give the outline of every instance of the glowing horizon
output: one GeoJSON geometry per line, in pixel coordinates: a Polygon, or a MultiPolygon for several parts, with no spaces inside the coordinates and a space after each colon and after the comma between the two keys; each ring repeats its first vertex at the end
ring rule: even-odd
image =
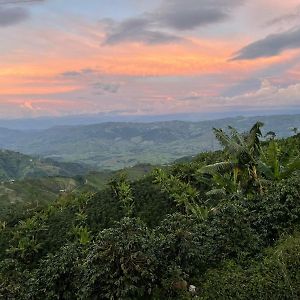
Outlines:
{"type": "Polygon", "coordinates": [[[176,0],[139,1],[135,0],[116,0],[113,4],[106,1],[72,1],[72,6],[59,0],[30,1],[32,2],[0,0],[0,37],[3,42],[0,46],[0,118],[52,116],[86,113],[121,111],[130,114],[153,114],[216,111],[231,108],[257,109],[261,107],[280,108],[300,106],[300,10],[298,1],[290,0],[284,2],[275,0],[190,0],[186,1],[176,0]]]}

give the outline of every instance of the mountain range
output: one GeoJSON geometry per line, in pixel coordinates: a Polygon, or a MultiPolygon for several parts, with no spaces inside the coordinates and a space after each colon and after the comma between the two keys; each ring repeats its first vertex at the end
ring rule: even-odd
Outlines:
{"type": "Polygon", "coordinates": [[[224,128],[230,125],[241,131],[245,130],[258,120],[264,123],[264,134],[270,130],[275,131],[279,137],[285,137],[292,134],[290,128],[296,127],[300,129],[300,115],[278,115],[274,116],[240,117],[195,122],[175,121],[146,123],[112,122],[88,125],[70,126],[58,126],[41,130],[14,130],[0,127],[0,148],[12,150],[61,162],[76,163],[88,165],[98,169],[110,169],[115,170],[141,163],[162,164],[167,164],[183,156],[190,156],[200,152],[214,150],[219,148],[212,131],[212,127],[224,128]]]}
{"type": "Polygon", "coordinates": [[[296,106],[278,110],[278,108],[259,110],[246,110],[241,107],[237,108],[234,110],[223,110],[220,112],[201,112],[179,113],[171,114],[145,115],[125,114],[119,111],[105,113],[83,114],[72,115],[52,117],[50,116],[31,118],[9,119],[0,119],[0,127],[18,130],[39,130],[48,129],[55,126],[80,126],[112,122],[150,123],[157,122],[167,122],[176,120],[178,121],[195,122],[228,118],[233,118],[241,116],[249,117],[262,116],[289,115],[300,114],[300,106],[296,106]]]}

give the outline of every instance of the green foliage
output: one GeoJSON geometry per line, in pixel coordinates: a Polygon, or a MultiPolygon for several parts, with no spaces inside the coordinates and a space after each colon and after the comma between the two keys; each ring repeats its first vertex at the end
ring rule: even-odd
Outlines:
{"type": "Polygon", "coordinates": [[[76,226],[73,228],[73,232],[75,236],[76,236],[78,240],[81,245],[86,245],[90,242],[91,238],[90,237],[90,233],[87,227],[85,226],[76,226]]]}
{"type": "Polygon", "coordinates": [[[145,295],[150,294],[154,285],[154,269],[155,267],[154,260],[148,248],[150,236],[145,226],[137,220],[124,218],[117,227],[102,231],[89,249],[89,253],[82,263],[82,274],[83,282],[82,287],[79,292],[80,294],[80,299],[135,299],[145,295]]]}
{"type": "Polygon", "coordinates": [[[76,243],[74,244],[68,244],[59,249],[55,254],[49,254],[39,262],[39,266],[35,269],[31,271],[30,275],[27,281],[24,282],[23,298],[20,294],[16,297],[19,299],[45,299],[49,300],[60,299],[70,299],[68,300],[76,299],[76,291],[80,283],[78,276],[80,265],[80,260],[83,254],[81,246],[76,243]]]}
{"type": "Polygon", "coordinates": [[[270,180],[279,180],[290,177],[295,171],[299,171],[300,167],[300,155],[292,157],[285,157],[284,161],[281,161],[281,150],[277,142],[273,138],[269,143],[267,150],[259,164],[259,168],[266,178],[270,180]]]}
{"type": "Polygon", "coordinates": [[[248,267],[244,268],[232,261],[228,261],[219,269],[213,269],[208,272],[204,282],[200,285],[200,299],[262,299],[299,299],[300,295],[300,290],[299,286],[300,280],[300,241],[299,234],[283,239],[273,248],[269,249],[262,260],[253,261],[248,267]]]}
{"type": "Polygon", "coordinates": [[[208,208],[204,206],[197,202],[197,198],[200,196],[198,190],[188,183],[182,181],[177,177],[173,175],[169,175],[161,169],[157,169],[154,173],[155,179],[155,183],[160,185],[161,189],[166,192],[172,197],[179,207],[184,205],[186,213],[189,213],[201,219],[207,218],[209,212],[208,208]]]}
{"type": "Polygon", "coordinates": [[[183,182],[174,176],[173,175],[169,175],[161,169],[157,169],[154,174],[155,178],[154,182],[160,185],[163,191],[168,192],[175,201],[176,202],[178,206],[184,206],[186,211],[188,212],[191,204],[196,199],[198,195],[198,191],[192,187],[192,186],[187,183],[183,182]]]}
{"type": "Polygon", "coordinates": [[[21,264],[17,260],[13,259],[4,259],[0,261],[0,299],[24,299],[24,285],[26,281],[30,276],[28,271],[24,270],[21,264]]]}
{"type": "Polygon", "coordinates": [[[43,216],[34,216],[32,217],[20,222],[16,229],[13,233],[13,236],[10,241],[10,246],[7,251],[13,257],[20,257],[23,261],[27,262],[34,261],[42,247],[42,244],[38,242],[38,237],[40,233],[47,230],[44,220],[43,216]]]}
{"type": "Polygon", "coordinates": [[[249,217],[256,231],[262,236],[264,241],[269,245],[273,244],[278,239],[282,233],[292,233],[300,223],[300,180],[299,176],[295,176],[272,185],[269,189],[270,190],[266,195],[258,196],[252,201],[247,202],[247,206],[251,214],[249,217]]]}
{"type": "Polygon", "coordinates": [[[134,200],[132,194],[132,190],[130,185],[127,179],[125,174],[121,174],[118,178],[115,178],[111,180],[109,184],[115,197],[119,200],[123,208],[125,216],[129,217],[132,216],[134,207],[134,200]]]}
{"type": "MultiPolygon", "coordinates": [[[[230,186],[229,192],[241,193],[240,192],[251,194],[258,192],[262,192],[261,182],[257,170],[261,153],[260,137],[262,136],[261,129],[264,123],[258,122],[247,133],[241,134],[234,128],[229,126],[230,134],[225,133],[222,129],[213,129],[217,139],[224,148],[224,150],[228,155],[228,160],[223,162],[219,162],[209,165],[203,167],[200,172],[204,174],[211,174],[215,180],[220,178],[220,175],[231,174],[233,184],[228,185],[230,186]]],[[[226,192],[227,185],[222,187],[226,192]]]]}
{"type": "MultiPolygon", "coordinates": [[[[49,205],[36,208],[27,208],[24,212],[9,210],[1,211],[0,234],[0,298],[25,300],[36,299],[218,299],[300,299],[300,256],[300,186],[299,167],[295,166],[288,176],[283,175],[300,154],[300,135],[284,140],[273,140],[261,142],[259,122],[248,132],[241,134],[231,127],[229,135],[218,129],[217,134],[226,147],[224,151],[200,154],[191,161],[156,170],[147,176],[135,181],[131,181],[118,173],[111,181],[105,173],[101,180],[90,173],[90,192],[63,194],[49,205]],[[107,186],[101,184],[103,178],[111,183],[107,186]],[[260,168],[263,163],[270,172],[260,168]],[[97,183],[102,187],[97,190],[97,183]]],[[[80,181],[89,190],[85,180],[80,181]]]]}

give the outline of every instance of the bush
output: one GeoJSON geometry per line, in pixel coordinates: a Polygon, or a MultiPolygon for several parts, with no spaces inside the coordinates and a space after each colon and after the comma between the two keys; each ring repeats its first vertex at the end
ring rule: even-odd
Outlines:
{"type": "Polygon", "coordinates": [[[259,233],[264,241],[266,246],[272,245],[283,233],[292,233],[300,224],[300,176],[294,176],[271,186],[268,193],[262,196],[258,196],[255,200],[245,203],[249,212],[249,220],[251,223],[254,230],[259,233]]]}
{"type": "Polygon", "coordinates": [[[201,285],[199,291],[200,299],[204,300],[213,299],[259,299],[263,300],[268,299],[300,299],[300,234],[297,235],[283,239],[278,243],[276,247],[269,249],[262,261],[254,261],[250,267],[245,269],[230,260],[224,263],[222,268],[214,269],[210,270],[201,285]]]}
{"type": "Polygon", "coordinates": [[[88,254],[81,265],[81,277],[83,281],[77,298],[84,299],[141,299],[148,294],[149,296],[155,286],[155,275],[156,261],[150,250],[151,240],[151,236],[146,226],[138,220],[134,219],[125,218],[116,226],[112,228],[104,230],[98,235],[98,237],[88,250],[88,254]]]}

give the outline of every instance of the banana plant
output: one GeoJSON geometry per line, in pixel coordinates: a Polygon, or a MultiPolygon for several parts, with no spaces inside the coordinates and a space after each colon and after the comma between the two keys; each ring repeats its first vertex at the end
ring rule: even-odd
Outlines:
{"type": "Polygon", "coordinates": [[[252,193],[257,191],[262,193],[262,186],[258,171],[258,167],[261,153],[261,147],[260,138],[262,137],[261,128],[264,124],[258,121],[247,133],[241,134],[234,128],[229,126],[229,133],[224,132],[222,129],[213,129],[217,139],[224,148],[224,150],[227,154],[228,158],[226,161],[220,162],[203,167],[199,170],[198,175],[209,174],[216,183],[220,178],[226,174],[230,174],[231,179],[230,183],[223,181],[224,185],[222,188],[226,193],[239,192],[244,191],[252,193]]]}
{"type": "Polygon", "coordinates": [[[299,155],[295,157],[291,157],[285,162],[280,161],[281,150],[276,140],[270,140],[266,153],[263,153],[261,161],[259,163],[259,168],[261,172],[265,177],[268,180],[278,181],[287,178],[293,173],[300,170],[300,159],[299,155]]]}

